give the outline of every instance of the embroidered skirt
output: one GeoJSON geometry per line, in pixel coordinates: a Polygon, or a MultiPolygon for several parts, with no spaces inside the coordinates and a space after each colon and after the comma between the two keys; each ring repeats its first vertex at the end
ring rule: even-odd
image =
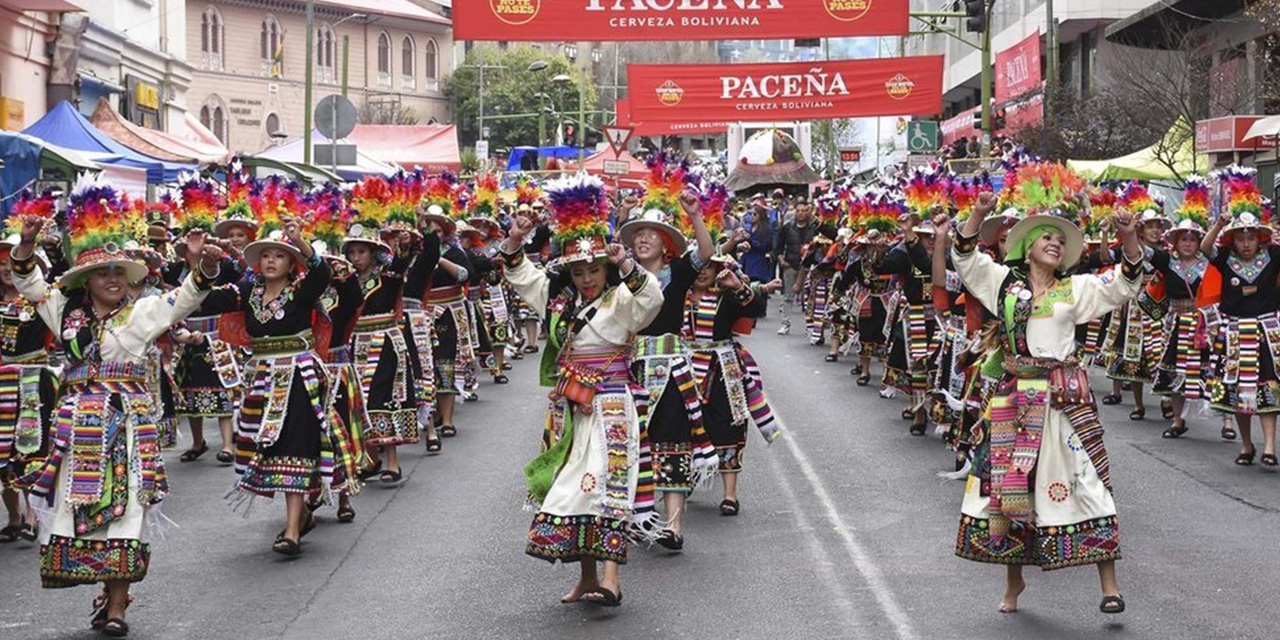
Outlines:
{"type": "Polygon", "coordinates": [[[404,303],[405,307],[401,329],[407,344],[410,369],[414,382],[416,399],[422,421],[428,420],[434,408],[436,395],[436,375],[433,353],[435,339],[433,321],[429,313],[422,309],[420,302],[405,298],[404,303]]]}
{"type": "Polygon", "coordinates": [[[1112,319],[1103,348],[1104,358],[1108,364],[1106,377],[1115,380],[1144,383],[1153,383],[1164,340],[1162,322],[1151,317],[1135,301],[1131,301],[1112,313],[1112,319]]]}
{"type": "Polygon", "coordinates": [[[938,401],[935,406],[934,419],[938,424],[947,425],[953,424],[965,406],[965,394],[968,366],[970,359],[968,352],[973,338],[965,332],[965,317],[961,314],[946,313],[942,318],[937,333],[940,342],[932,368],[931,379],[931,392],[938,401]]]}
{"type": "Polygon", "coordinates": [[[806,322],[809,333],[810,344],[821,344],[825,339],[825,335],[828,324],[828,310],[831,279],[830,275],[819,275],[812,278],[808,288],[806,302],[806,322]]]}
{"type": "MultiPolygon", "coordinates": [[[[364,434],[371,432],[369,415],[365,409],[358,375],[350,360],[350,349],[346,345],[330,349],[327,366],[332,384],[330,394],[332,426],[340,441],[344,440],[350,445],[336,449],[336,466],[349,469],[354,473],[366,463],[364,434]]],[[[350,495],[351,491],[348,487],[344,492],[350,495]]]]}
{"type": "Polygon", "coordinates": [[[1102,439],[1102,431],[1092,399],[1063,411],[1046,402],[1026,407],[1027,392],[1047,394],[1044,381],[1012,381],[1004,379],[991,398],[986,414],[988,432],[982,445],[976,449],[973,462],[974,474],[969,477],[964,497],[956,546],[957,556],[984,563],[1035,565],[1047,570],[1120,559],[1120,543],[1116,507],[1111,493],[1109,465],[1102,439]],[[1005,441],[1010,445],[1021,427],[1039,422],[1039,447],[1026,448],[1020,442],[1013,447],[1013,462],[1030,460],[1030,469],[1023,477],[1023,488],[1016,500],[1012,492],[1004,492],[999,514],[991,498],[992,469],[1000,464],[992,455],[993,445],[1005,441]],[[1012,521],[1005,532],[999,522],[1007,522],[1013,510],[1032,515],[1031,519],[1012,521]]]}
{"type": "Polygon", "coordinates": [[[437,293],[434,289],[429,292],[430,310],[434,323],[435,341],[433,349],[436,395],[459,395],[465,386],[467,372],[476,358],[476,344],[468,306],[460,288],[450,288],[446,291],[437,293]]]}
{"type": "Polygon", "coordinates": [[[898,311],[898,320],[894,323],[883,382],[887,385],[922,402],[929,389],[930,369],[935,361],[937,324],[931,305],[904,305],[898,311]]]}
{"type": "Polygon", "coordinates": [[[702,406],[685,346],[680,338],[671,334],[660,336],[642,336],[637,338],[632,353],[633,375],[648,391],[651,404],[647,413],[640,418],[647,429],[653,452],[656,490],[689,493],[700,483],[713,476],[717,468],[715,452],[703,425],[702,406]]]}
{"type": "Polygon", "coordinates": [[[1196,310],[1168,314],[1164,321],[1164,333],[1165,339],[1152,392],[1161,395],[1179,394],[1188,400],[1202,399],[1205,372],[1209,363],[1209,349],[1204,345],[1206,337],[1202,334],[1201,313],[1196,310]]]}
{"type": "Polygon", "coordinates": [[[409,359],[408,342],[393,314],[359,318],[352,339],[352,351],[353,365],[359,377],[364,406],[370,421],[368,431],[363,434],[365,444],[369,446],[394,446],[419,442],[416,391],[413,384],[413,374],[409,359]]]}
{"type": "Polygon", "coordinates": [[[1211,408],[1228,413],[1249,415],[1280,412],[1280,384],[1277,377],[1276,363],[1280,358],[1280,314],[1272,313],[1256,318],[1239,318],[1223,315],[1220,320],[1211,321],[1209,335],[1213,336],[1210,365],[1205,375],[1204,387],[1211,408]]]}
{"type": "Polygon", "coordinates": [[[56,395],[56,375],[46,364],[7,364],[0,367],[0,486],[8,487],[29,469],[43,461],[48,455],[53,438],[52,416],[56,395]]]}
{"type": "Polygon", "coordinates": [[[867,295],[858,308],[857,329],[859,338],[859,352],[862,357],[869,357],[884,360],[887,356],[887,346],[886,327],[888,323],[888,312],[883,296],[867,295]]]}
{"type": "Polygon", "coordinates": [[[342,463],[355,459],[342,429],[335,429],[332,408],[329,404],[331,382],[326,366],[313,351],[267,352],[255,345],[255,355],[247,367],[250,377],[237,417],[236,458],[237,488],[250,494],[270,497],[277,493],[315,494],[326,489],[353,493],[359,489],[353,468],[342,463]]]}

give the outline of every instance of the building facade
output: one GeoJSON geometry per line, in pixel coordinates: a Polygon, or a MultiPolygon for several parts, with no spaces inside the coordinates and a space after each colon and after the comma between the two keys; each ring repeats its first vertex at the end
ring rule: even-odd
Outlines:
{"type": "MultiPolygon", "coordinates": [[[[48,11],[49,3],[45,1],[15,0],[0,0],[0,130],[20,131],[45,113],[49,80],[53,69],[48,46],[56,36],[60,13],[48,11]]],[[[83,0],[62,2],[60,8],[66,11],[83,11],[83,0]]]]}
{"type": "MultiPolygon", "coordinates": [[[[303,135],[306,52],[305,2],[290,0],[186,0],[187,57],[194,69],[188,100],[192,112],[234,152],[251,154],[303,135]]],[[[441,91],[441,80],[454,66],[451,19],[405,0],[318,0],[316,6],[313,54],[314,101],[341,92],[345,75],[348,97],[360,112],[362,122],[394,124],[444,122],[450,119],[448,102],[441,91]]]]}

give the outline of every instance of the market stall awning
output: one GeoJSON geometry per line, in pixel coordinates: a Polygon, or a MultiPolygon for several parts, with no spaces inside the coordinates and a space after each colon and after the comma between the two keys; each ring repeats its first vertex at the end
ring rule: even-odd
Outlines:
{"type": "Polygon", "coordinates": [[[461,164],[456,127],[452,125],[374,125],[358,124],[346,139],[371,157],[383,163],[399,165],[407,169],[420,168],[430,173],[446,171],[460,172],[461,164]]]}
{"type": "Polygon", "coordinates": [[[343,181],[341,176],[323,168],[298,162],[287,162],[259,156],[239,156],[240,163],[256,177],[263,178],[272,175],[280,175],[289,179],[312,184],[339,183],[343,181]]]}
{"type": "MultiPolygon", "coordinates": [[[[335,172],[345,181],[358,181],[372,175],[390,176],[396,171],[395,167],[381,162],[367,154],[357,146],[357,161],[355,165],[337,165],[335,172]]],[[[292,163],[302,163],[304,156],[304,140],[300,138],[266,150],[254,155],[261,158],[267,158],[292,163]]],[[[328,139],[316,129],[312,131],[313,144],[327,143],[328,139]]],[[[324,167],[331,170],[336,168],[330,167],[324,167]]]]}
{"type": "Polygon", "coordinates": [[[615,158],[612,149],[607,149],[596,153],[586,158],[583,163],[583,169],[589,174],[599,176],[607,181],[618,180],[622,186],[642,186],[648,172],[647,165],[624,150],[619,157],[615,158]],[[605,161],[616,161],[627,162],[628,172],[620,175],[604,173],[605,161]]]}
{"type": "Polygon", "coordinates": [[[100,167],[79,152],[62,148],[21,133],[0,131],[0,173],[0,212],[7,216],[13,200],[9,197],[41,177],[41,170],[60,171],[66,179],[73,180],[80,171],[100,171],[100,167]]]}
{"type": "Polygon", "coordinates": [[[1166,134],[1164,139],[1148,147],[1117,158],[1106,160],[1068,160],[1068,166],[1083,175],[1096,180],[1132,180],[1165,181],[1183,179],[1192,174],[1201,173],[1211,167],[1206,157],[1196,155],[1194,147],[1194,136],[1185,134],[1190,125],[1184,121],[1180,121],[1166,134]]]}
{"type": "Polygon", "coordinates": [[[146,169],[148,183],[156,184],[176,181],[180,172],[196,170],[196,164],[168,162],[139,152],[116,141],[95,127],[66,100],[60,102],[43,117],[22,132],[37,138],[67,148],[92,154],[105,154],[94,158],[94,162],[130,166],[146,169]]]}
{"type": "Polygon", "coordinates": [[[173,134],[137,125],[123,118],[105,98],[100,98],[91,120],[92,124],[116,141],[141,153],[167,161],[203,164],[225,162],[232,154],[188,112],[179,126],[186,130],[185,135],[173,134]],[[208,134],[213,140],[203,139],[203,134],[208,134]],[[203,132],[191,129],[198,126],[203,132]]]}
{"type": "Polygon", "coordinates": [[[1280,136],[1280,115],[1264,117],[1253,123],[1245,135],[1242,140],[1245,141],[1262,138],[1272,138],[1280,136]]]}

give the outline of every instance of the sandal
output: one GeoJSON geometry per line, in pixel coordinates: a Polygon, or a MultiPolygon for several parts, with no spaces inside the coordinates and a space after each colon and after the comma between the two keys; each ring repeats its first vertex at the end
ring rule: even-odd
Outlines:
{"type": "Polygon", "coordinates": [[[1122,400],[1122,396],[1119,394],[1108,394],[1102,398],[1102,404],[1107,405],[1114,405],[1119,404],[1122,400]]]}
{"type": "Polygon", "coordinates": [[[101,633],[107,637],[120,638],[127,637],[129,633],[129,626],[123,619],[117,618],[108,618],[100,629],[101,633]]]}
{"type": "Polygon", "coordinates": [[[503,374],[495,375],[492,381],[496,384],[509,384],[509,377],[503,374]]]}
{"type": "Polygon", "coordinates": [[[1260,463],[1264,466],[1274,467],[1280,465],[1280,461],[1277,460],[1277,456],[1274,454],[1263,454],[1260,459],[1260,463]]]}
{"type": "Polygon", "coordinates": [[[442,451],[442,445],[441,441],[438,437],[434,438],[430,437],[426,439],[426,451],[428,455],[439,455],[442,451]]]}
{"type": "Polygon", "coordinates": [[[455,425],[440,425],[439,429],[441,437],[453,437],[457,435],[457,431],[455,425]]]}
{"type": "Polygon", "coordinates": [[[860,366],[854,366],[850,371],[850,376],[860,377],[862,373],[860,366]]]}
{"type": "Polygon", "coordinates": [[[37,526],[30,523],[24,523],[19,527],[18,536],[22,539],[28,541],[35,541],[38,536],[37,526]]]}
{"type": "Polygon", "coordinates": [[[1145,407],[1133,410],[1129,415],[1129,419],[1133,421],[1141,421],[1145,419],[1145,407]]]}
{"type": "MultiPolygon", "coordinates": [[[[523,360],[524,356],[521,351],[517,351],[511,355],[511,360],[523,360]]],[[[508,368],[505,366],[504,364],[504,368],[508,368]]]]}
{"type": "Polygon", "coordinates": [[[729,499],[724,499],[719,506],[720,512],[722,516],[737,516],[740,512],[740,505],[737,500],[729,499]]]}
{"type": "Polygon", "coordinates": [[[616,594],[608,589],[602,587],[598,589],[582,595],[581,601],[600,606],[609,607],[619,607],[622,601],[622,595],[620,592],[616,594]]]}
{"type": "Polygon", "coordinates": [[[341,523],[350,523],[354,521],[356,513],[354,509],[349,505],[342,505],[337,512],[337,521],[341,523]]]}
{"type": "Polygon", "coordinates": [[[180,462],[192,462],[197,460],[209,450],[207,442],[204,442],[199,449],[193,448],[188,450],[181,454],[179,458],[180,462]]]}
{"type": "Polygon", "coordinates": [[[927,429],[927,423],[921,423],[919,424],[912,424],[908,432],[913,436],[925,436],[927,429]]]}
{"type": "Polygon", "coordinates": [[[509,362],[504,362],[501,367],[501,369],[505,371],[509,371],[513,369],[513,365],[509,362]]]}
{"type": "Polygon", "coordinates": [[[1237,435],[1236,431],[1231,427],[1227,426],[1222,428],[1221,433],[1222,439],[1232,441],[1236,439],[1237,435]]]}
{"type": "Polygon", "coordinates": [[[387,485],[394,485],[400,483],[403,479],[403,477],[400,469],[393,471],[388,469],[382,472],[379,477],[380,482],[387,485]]]}
{"type": "Polygon", "coordinates": [[[225,465],[229,465],[234,463],[234,456],[232,452],[226,451],[219,451],[216,455],[216,461],[225,466],[225,465]]]}
{"type": "Polygon", "coordinates": [[[1252,466],[1256,455],[1256,450],[1248,453],[1240,453],[1235,460],[1235,464],[1239,466],[1252,466]]]}
{"type": "Polygon", "coordinates": [[[536,345],[529,345],[524,348],[524,353],[529,354],[537,353],[539,351],[539,347],[536,345]]]}
{"type": "Polygon", "coordinates": [[[656,542],[659,545],[669,550],[676,551],[681,551],[683,548],[683,536],[669,529],[662,531],[656,542]]]}
{"type": "Polygon", "coordinates": [[[371,478],[380,474],[382,470],[382,465],[379,459],[372,467],[368,467],[358,472],[358,479],[362,481],[367,481],[371,478]]]}
{"type": "Polygon", "coordinates": [[[1174,411],[1171,404],[1161,403],[1162,417],[1166,420],[1172,420],[1175,416],[1174,411]]]}
{"type": "Polygon", "coordinates": [[[1119,594],[1115,595],[1104,596],[1100,605],[1100,612],[1107,614],[1114,614],[1123,613],[1126,608],[1123,598],[1119,594]]]}
{"type": "Polygon", "coordinates": [[[855,381],[856,386],[864,387],[868,385],[871,377],[870,374],[862,374],[855,381]]]}
{"type": "Polygon", "coordinates": [[[915,417],[915,410],[910,408],[902,410],[901,417],[904,420],[913,420],[915,417]]]}
{"type": "Polygon", "coordinates": [[[288,557],[298,557],[302,552],[299,542],[296,540],[282,537],[273,542],[272,551],[288,557]]]}
{"type": "MultiPolygon", "coordinates": [[[[310,532],[315,529],[316,525],[315,518],[308,514],[307,520],[301,529],[299,535],[299,541],[310,532]]],[[[275,540],[277,542],[286,539],[284,528],[278,534],[275,540]]]]}
{"type": "Polygon", "coordinates": [[[1179,438],[1190,430],[1184,423],[1182,426],[1172,426],[1165,430],[1162,435],[1163,438],[1170,439],[1179,438]]]}
{"type": "Polygon", "coordinates": [[[10,525],[0,529],[0,543],[12,543],[19,539],[19,533],[24,525],[10,525]]]}
{"type": "Polygon", "coordinates": [[[838,362],[838,354],[829,354],[824,357],[824,362],[838,362]]]}

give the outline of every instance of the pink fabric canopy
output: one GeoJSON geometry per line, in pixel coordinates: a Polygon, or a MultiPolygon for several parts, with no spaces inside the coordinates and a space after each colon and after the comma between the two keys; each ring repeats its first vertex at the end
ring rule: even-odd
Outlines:
{"type": "Polygon", "coordinates": [[[372,125],[358,124],[346,139],[372,158],[384,163],[397,164],[407,169],[420,168],[432,174],[446,170],[459,172],[461,167],[456,127],[451,125],[372,125]]]}
{"type": "Polygon", "coordinates": [[[190,113],[185,114],[184,122],[178,123],[177,133],[170,133],[140,126],[126,120],[102,97],[99,101],[91,120],[93,125],[121,144],[144,154],[167,161],[186,163],[220,163],[226,161],[231,155],[228,149],[190,113]]]}

